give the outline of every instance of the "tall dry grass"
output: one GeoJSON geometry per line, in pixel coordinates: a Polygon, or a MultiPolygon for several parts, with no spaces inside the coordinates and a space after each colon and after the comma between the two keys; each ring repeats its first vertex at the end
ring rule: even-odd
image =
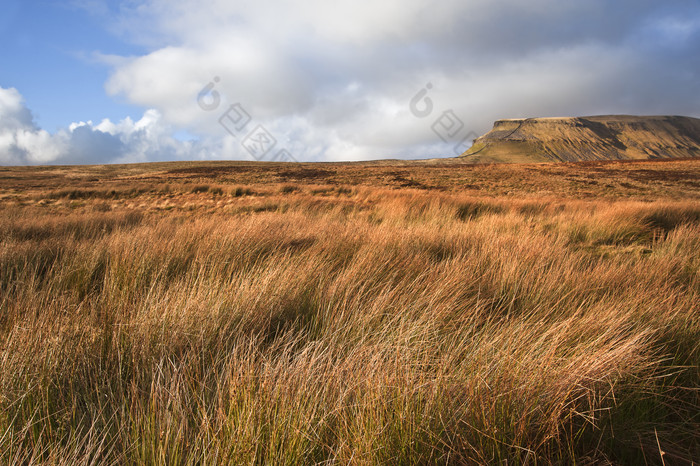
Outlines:
{"type": "Polygon", "coordinates": [[[696,202],[588,202],[560,199],[520,200],[363,188],[320,198],[315,193],[283,187],[275,197],[230,196],[246,203],[226,209],[156,212],[79,208],[69,215],[44,213],[30,206],[3,208],[0,223],[0,462],[23,464],[591,464],[680,464],[700,457],[699,365],[700,205],[696,202]]]}

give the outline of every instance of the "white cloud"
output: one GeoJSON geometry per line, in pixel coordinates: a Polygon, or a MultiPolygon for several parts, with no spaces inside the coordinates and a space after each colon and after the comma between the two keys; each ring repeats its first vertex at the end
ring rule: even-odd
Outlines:
{"type": "Polygon", "coordinates": [[[15,130],[25,128],[34,128],[33,116],[29,110],[25,107],[23,99],[20,93],[14,88],[4,89],[0,87],[0,130],[15,130]]]}
{"type": "Polygon", "coordinates": [[[0,87],[0,163],[8,164],[29,163],[40,163],[56,156],[60,145],[60,141],[53,141],[50,134],[36,127],[31,111],[25,106],[21,94],[14,88],[5,89],[0,87]]]}
{"type": "Polygon", "coordinates": [[[671,0],[661,3],[650,0],[562,0],[445,0],[437,3],[429,0],[236,0],[134,0],[118,6],[102,0],[76,0],[94,15],[103,17],[114,33],[149,50],[139,57],[94,54],[113,71],[105,87],[107,92],[148,110],[140,121],[82,123],[50,136],[35,128],[27,109],[17,109],[17,91],[6,91],[7,115],[1,117],[0,146],[10,147],[1,157],[31,161],[52,160],[138,161],[177,158],[251,158],[240,144],[245,132],[232,137],[218,122],[230,105],[240,103],[253,119],[247,131],[261,123],[282,146],[300,160],[352,160],[391,157],[454,156],[455,143],[470,134],[487,132],[494,119],[527,116],[586,115],[608,113],[700,115],[700,27],[700,6],[686,0],[671,0]],[[446,143],[430,128],[447,109],[463,122],[462,131],[446,143]],[[428,95],[435,109],[428,118],[416,118],[409,110],[409,101],[429,82],[433,86],[428,95]],[[197,94],[210,82],[220,98],[217,108],[207,111],[198,106],[197,94]],[[171,135],[184,130],[200,139],[181,142],[171,135]],[[40,156],[36,151],[52,141],[57,149],[40,156]],[[19,143],[19,128],[29,133],[19,143]],[[101,151],[88,150],[92,143],[101,151]]]}
{"type": "MultiPolygon", "coordinates": [[[[172,126],[164,123],[160,113],[156,110],[147,110],[141,119],[133,121],[128,117],[116,123],[106,119],[97,124],[91,122],[76,122],[53,134],[39,128],[35,125],[31,112],[25,105],[22,97],[17,90],[0,88],[0,164],[8,165],[142,162],[146,161],[215,158],[222,153],[223,141],[210,139],[185,142],[174,139],[172,126]]],[[[227,152],[236,155],[235,151],[227,152]]]]}
{"type": "MultiPolygon", "coordinates": [[[[215,77],[221,78],[214,89],[222,95],[221,110],[236,101],[293,145],[299,158],[314,160],[452,155],[453,144],[443,144],[429,127],[443,110],[453,109],[468,129],[479,134],[489,129],[493,119],[517,116],[574,115],[598,113],[697,113],[698,93],[700,83],[682,77],[680,70],[690,67],[685,55],[669,57],[636,41],[640,34],[652,38],[660,29],[681,28],[690,54],[698,42],[688,16],[698,18],[698,11],[682,0],[671,1],[662,6],[650,0],[623,0],[613,5],[604,0],[579,1],[535,0],[525,3],[515,0],[446,0],[438,3],[427,0],[337,0],[234,1],[141,0],[120,11],[120,33],[151,48],[152,52],[115,66],[106,90],[141,106],[159,109],[168,124],[213,138],[225,134],[216,122],[222,111],[204,112],[196,105],[195,95],[215,77]],[[416,119],[408,110],[408,102],[428,82],[433,83],[436,111],[431,120],[416,119]],[[684,22],[668,22],[680,12],[684,22]]],[[[696,77],[700,68],[696,61],[690,75],[696,77]]]]}

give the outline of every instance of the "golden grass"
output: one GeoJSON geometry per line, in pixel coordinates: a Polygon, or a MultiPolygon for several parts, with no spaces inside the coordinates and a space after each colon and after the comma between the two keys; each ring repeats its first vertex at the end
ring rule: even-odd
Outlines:
{"type": "MultiPolygon", "coordinates": [[[[605,192],[600,199],[580,199],[563,192],[539,194],[539,187],[521,195],[464,192],[457,174],[440,189],[393,188],[382,183],[326,183],[314,177],[301,181],[280,180],[278,167],[245,184],[235,173],[185,182],[162,173],[160,164],[150,179],[129,186],[116,179],[29,187],[32,170],[24,169],[23,190],[9,174],[2,181],[0,216],[0,462],[27,464],[536,464],[679,464],[700,457],[700,320],[700,203],[695,197],[679,198],[683,183],[670,179],[672,195],[652,201],[605,192]]],[[[508,173],[523,186],[542,186],[547,178],[514,166],[508,173]]],[[[442,169],[423,168],[420,183],[439,181],[442,169]]],[[[367,167],[367,179],[383,179],[386,167],[367,167]]],[[[336,177],[349,177],[356,166],[333,168],[336,177]]],[[[498,192],[503,178],[480,173],[498,192]]],[[[584,168],[559,166],[563,178],[584,168]]]]}

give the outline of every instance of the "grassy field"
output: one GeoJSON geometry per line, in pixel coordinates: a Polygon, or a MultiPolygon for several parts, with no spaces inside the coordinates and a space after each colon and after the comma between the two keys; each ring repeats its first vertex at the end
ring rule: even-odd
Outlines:
{"type": "Polygon", "coordinates": [[[0,168],[0,463],[11,464],[690,464],[700,458],[700,161],[481,166],[417,163],[263,165],[248,163],[186,163],[93,167],[0,168]]]}

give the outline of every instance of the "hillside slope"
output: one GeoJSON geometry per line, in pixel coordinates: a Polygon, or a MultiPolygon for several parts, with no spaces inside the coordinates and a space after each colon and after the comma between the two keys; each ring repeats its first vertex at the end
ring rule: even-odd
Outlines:
{"type": "Polygon", "coordinates": [[[591,117],[512,119],[497,120],[490,132],[476,139],[473,146],[460,157],[475,162],[525,162],[619,160],[637,160],[700,157],[700,119],[678,116],[595,116],[591,117]]]}

